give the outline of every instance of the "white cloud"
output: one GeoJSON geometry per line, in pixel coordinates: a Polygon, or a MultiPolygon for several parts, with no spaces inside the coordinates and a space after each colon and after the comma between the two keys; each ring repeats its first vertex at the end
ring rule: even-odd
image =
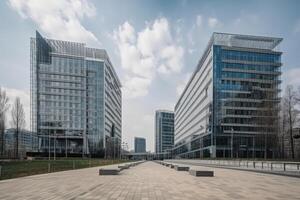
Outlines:
{"type": "Polygon", "coordinates": [[[141,52],[142,55],[147,57],[148,56],[152,56],[162,47],[168,47],[168,45],[172,43],[172,39],[169,28],[169,24],[166,18],[161,18],[156,20],[155,20],[152,26],[148,26],[142,31],[138,33],[138,39],[137,46],[141,52]]]}
{"type": "Polygon", "coordinates": [[[7,126],[10,127],[11,127],[11,123],[10,125],[11,119],[11,110],[14,103],[16,97],[20,97],[21,102],[23,105],[24,110],[25,114],[25,122],[26,120],[25,128],[28,129],[30,128],[30,95],[29,91],[20,90],[12,88],[9,88],[3,87],[3,90],[5,90],[7,95],[9,99],[10,108],[6,114],[7,122],[7,126]]]}
{"type": "Polygon", "coordinates": [[[181,18],[179,18],[178,20],[177,18],[174,28],[176,35],[176,42],[178,43],[182,42],[183,38],[182,36],[183,34],[182,35],[184,28],[184,20],[181,18]]]}
{"type": "Polygon", "coordinates": [[[211,28],[215,28],[220,25],[221,25],[221,23],[218,19],[213,17],[209,17],[208,20],[208,26],[211,28]]]}
{"type": "Polygon", "coordinates": [[[151,83],[151,79],[144,78],[135,76],[131,77],[126,77],[124,83],[125,87],[126,86],[123,91],[123,93],[124,97],[128,97],[133,98],[142,96],[146,96],[148,93],[148,87],[149,87],[151,83]]]}
{"type": "Polygon", "coordinates": [[[129,98],[139,97],[147,95],[151,83],[155,77],[156,73],[165,74],[177,73],[181,70],[183,63],[184,50],[181,46],[177,45],[175,40],[171,34],[169,22],[166,18],[158,18],[152,23],[147,23],[145,28],[139,32],[136,32],[133,26],[127,21],[116,30],[114,31],[113,36],[115,43],[117,44],[120,55],[122,68],[124,69],[126,77],[124,83],[124,94],[129,94],[124,97],[129,98]]]}
{"type": "Polygon", "coordinates": [[[242,10],[237,18],[233,19],[232,23],[229,24],[233,25],[233,26],[234,31],[235,29],[241,32],[241,30],[245,32],[247,32],[249,28],[254,27],[252,26],[258,27],[259,24],[263,22],[263,18],[261,17],[257,14],[250,13],[246,11],[242,10]]]}
{"type": "Polygon", "coordinates": [[[300,72],[300,68],[294,68],[289,70],[284,73],[283,72],[283,77],[285,84],[285,85],[289,85],[300,86],[300,77],[299,79],[300,72]]]}
{"type": "Polygon", "coordinates": [[[294,33],[300,33],[300,19],[299,19],[294,26],[294,33]]]}
{"type": "Polygon", "coordinates": [[[46,33],[48,37],[56,39],[76,41],[77,42],[85,42],[92,46],[99,45],[99,41],[92,32],[88,30],[81,24],[81,20],[92,17],[96,15],[96,10],[93,4],[90,3],[86,0],[51,0],[47,1],[37,0],[9,0],[9,5],[15,10],[19,13],[22,18],[28,18],[38,25],[41,30],[46,33]]]}
{"type": "Polygon", "coordinates": [[[197,15],[196,20],[196,25],[199,27],[201,27],[203,22],[202,16],[201,15],[197,15]]]}
{"type": "Polygon", "coordinates": [[[189,54],[193,54],[196,50],[196,49],[191,48],[189,49],[188,50],[189,54]]]}

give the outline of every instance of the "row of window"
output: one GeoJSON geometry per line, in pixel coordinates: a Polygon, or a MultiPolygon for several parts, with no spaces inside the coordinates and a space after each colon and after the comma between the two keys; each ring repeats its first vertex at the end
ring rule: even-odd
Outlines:
{"type": "MultiPolygon", "coordinates": [[[[68,96],[76,95],[80,96],[84,96],[84,91],[80,90],[64,89],[57,89],[51,88],[50,92],[55,94],[47,95],[49,94],[41,94],[40,97],[42,99],[57,100],[55,99],[60,100],[62,99],[67,100],[68,98],[68,96]],[[60,94],[61,95],[54,95],[56,94],[60,94]]],[[[42,90],[41,92],[43,92],[42,90]]]]}
{"type": "Polygon", "coordinates": [[[278,78],[278,76],[274,75],[258,74],[251,73],[235,72],[223,72],[221,76],[223,78],[240,78],[251,79],[268,80],[277,80],[278,78]]]}
{"type": "Polygon", "coordinates": [[[273,116],[273,112],[270,108],[270,110],[246,110],[230,109],[226,109],[226,114],[229,115],[239,115],[256,116],[273,116]]]}
{"type": "Polygon", "coordinates": [[[58,65],[60,66],[52,65],[41,65],[43,64],[39,65],[39,70],[43,72],[60,73],[65,73],[75,75],[75,74],[77,75],[84,76],[85,74],[85,69],[82,67],[66,66],[58,65]]]}
{"type": "Polygon", "coordinates": [[[223,101],[225,102],[221,102],[223,103],[222,106],[235,107],[250,107],[254,108],[263,106],[260,104],[262,103],[254,102],[248,102],[232,101],[223,101]]]}
{"type": "Polygon", "coordinates": [[[252,90],[253,87],[261,88],[265,88],[268,89],[273,88],[277,86],[276,84],[267,83],[251,82],[244,81],[226,80],[221,80],[221,84],[220,89],[227,90],[231,90],[229,89],[236,90],[243,90],[245,91],[252,90]]]}
{"type": "Polygon", "coordinates": [[[39,77],[41,78],[48,79],[56,79],[64,81],[84,81],[85,79],[85,78],[78,76],[63,75],[51,74],[46,74],[40,73],[39,77]]]}
{"type": "Polygon", "coordinates": [[[247,70],[259,71],[268,72],[278,72],[280,71],[280,67],[278,67],[270,65],[257,65],[249,64],[233,63],[223,63],[223,67],[226,68],[234,69],[247,70]]]}
{"type": "Polygon", "coordinates": [[[220,92],[219,95],[219,97],[223,99],[230,98],[239,98],[256,99],[272,99],[276,98],[276,94],[268,94],[264,92],[259,92],[243,93],[236,93],[224,92],[220,92]]]}
{"type": "Polygon", "coordinates": [[[253,52],[237,51],[227,50],[223,50],[222,53],[222,59],[235,60],[249,61],[256,62],[269,62],[273,63],[280,62],[280,54],[273,54],[259,53],[253,52]]]}
{"type": "Polygon", "coordinates": [[[251,127],[235,126],[223,126],[222,129],[224,131],[236,131],[253,132],[265,132],[263,133],[269,132],[273,132],[274,134],[274,128],[268,127],[269,128],[255,127],[251,127]]]}
{"type": "Polygon", "coordinates": [[[81,88],[85,86],[81,83],[77,83],[63,82],[47,81],[40,81],[40,87],[41,91],[43,89],[46,91],[54,88],[47,88],[50,87],[69,87],[82,89],[81,88]]]}

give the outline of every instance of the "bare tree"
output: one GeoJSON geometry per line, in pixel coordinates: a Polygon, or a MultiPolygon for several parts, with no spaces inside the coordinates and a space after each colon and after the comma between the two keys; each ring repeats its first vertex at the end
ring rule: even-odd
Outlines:
{"type": "Polygon", "coordinates": [[[287,113],[285,108],[284,110],[284,107],[283,98],[280,105],[280,125],[279,123],[280,134],[278,138],[280,145],[281,158],[285,158],[285,137],[287,130],[287,113]]]}
{"type": "Polygon", "coordinates": [[[12,118],[11,124],[14,129],[15,129],[16,141],[16,153],[15,151],[16,158],[18,157],[19,153],[19,135],[20,131],[24,128],[25,124],[25,115],[24,110],[19,97],[17,97],[14,102],[13,107],[11,112],[12,118]]]}
{"type": "Polygon", "coordinates": [[[9,99],[7,96],[5,91],[0,87],[0,141],[1,139],[0,144],[1,145],[0,147],[1,155],[5,154],[4,153],[4,147],[5,145],[4,140],[5,122],[5,116],[7,109],[8,111],[9,105],[8,103],[9,99]]]}
{"type": "Polygon", "coordinates": [[[296,92],[294,91],[293,86],[289,85],[288,85],[286,89],[285,94],[283,98],[283,115],[287,116],[286,117],[286,121],[287,125],[286,127],[289,134],[289,140],[291,151],[291,156],[293,160],[295,158],[294,145],[293,132],[293,128],[297,119],[297,116],[299,112],[296,108],[297,100],[296,92]]]}

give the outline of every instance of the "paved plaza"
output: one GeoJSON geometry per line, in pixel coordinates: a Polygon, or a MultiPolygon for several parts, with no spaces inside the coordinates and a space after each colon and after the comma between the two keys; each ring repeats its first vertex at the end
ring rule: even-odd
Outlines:
{"type": "Polygon", "coordinates": [[[29,199],[60,199],[81,200],[85,199],[90,200],[99,199],[103,200],[108,199],[152,200],[156,200],[164,199],[168,200],[175,199],[181,200],[190,199],[208,200],[227,199],[265,199],[269,200],[282,199],[300,199],[300,179],[288,177],[227,169],[199,167],[194,168],[213,169],[215,172],[215,177],[194,177],[185,172],[180,172],[153,162],[146,162],[139,165],[123,171],[118,176],[99,176],[98,171],[99,167],[61,172],[0,181],[0,199],[6,200],[29,199]]]}

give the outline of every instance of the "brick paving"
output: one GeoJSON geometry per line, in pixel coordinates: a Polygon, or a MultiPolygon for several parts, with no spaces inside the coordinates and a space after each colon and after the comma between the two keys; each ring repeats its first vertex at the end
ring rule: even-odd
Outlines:
{"type": "Polygon", "coordinates": [[[123,171],[118,176],[99,176],[98,171],[99,167],[40,175],[0,181],[0,199],[6,200],[29,199],[59,199],[82,200],[92,200],[96,199],[107,200],[111,199],[120,200],[158,200],[162,199],[171,200],[200,199],[198,200],[237,199],[264,199],[268,200],[285,199],[300,199],[300,179],[296,178],[249,172],[226,169],[202,167],[196,167],[194,168],[213,169],[215,172],[215,177],[194,177],[185,172],[176,171],[153,162],[147,162],[123,171]]]}

